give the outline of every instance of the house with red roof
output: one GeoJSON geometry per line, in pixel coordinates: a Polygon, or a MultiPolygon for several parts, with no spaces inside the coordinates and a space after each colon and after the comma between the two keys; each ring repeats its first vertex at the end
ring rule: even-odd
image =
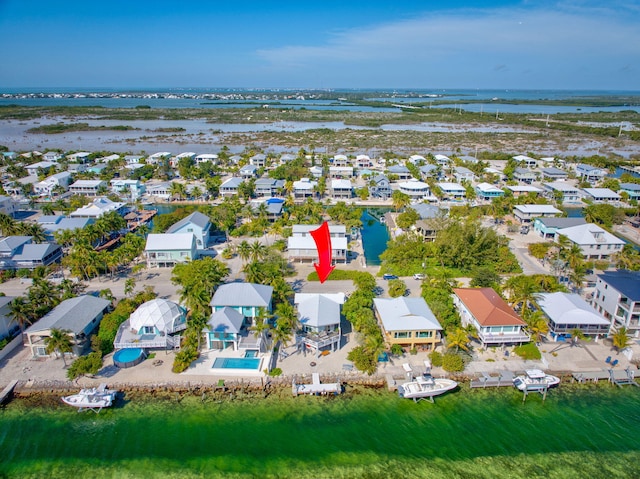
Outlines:
{"type": "Polygon", "coordinates": [[[479,339],[484,347],[491,347],[526,343],[530,341],[530,337],[524,330],[526,324],[518,314],[491,288],[456,288],[453,295],[454,303],[460,315],[463,326],[471,325],[477,330],[479,339]]]}

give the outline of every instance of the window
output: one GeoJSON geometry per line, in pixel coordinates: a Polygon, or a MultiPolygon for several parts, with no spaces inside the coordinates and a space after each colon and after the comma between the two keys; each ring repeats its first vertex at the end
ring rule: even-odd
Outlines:
{"type": "Polygon", "coordinates": [[[409,333],[405,331],[400,331],[402,332],[395,332],[394,334],[394,338],[397,339],[405,339],[409,337],[409,333]]]}
{"type": "Polygon", "coordinates": [[[417,338],[429,338],[433,337],[433,331],[416,331],[415,336],[417,338]]]}

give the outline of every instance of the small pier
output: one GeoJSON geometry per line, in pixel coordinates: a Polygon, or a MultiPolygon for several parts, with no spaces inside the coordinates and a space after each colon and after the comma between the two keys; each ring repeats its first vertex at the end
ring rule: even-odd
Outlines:
{"type": "Polygon", "coordinates": [[[611,383],[617,385],[615,386],[621,387],[627,385],[633,385],[640,388],[640,385],[635,379],[634,371],[629,367],[624,370],[625,376],[623,377],[616,377],[614,369],[609,369],[610,379],[609,379],[611,383]]]}
{"type": "Polygon", "coordinates": [[[527,397],[530,392],[537,392],[541,394],[543,402],[546,400],[546,396],[549,388],[549,386],[546,382],[541,384],[530,384],[526,386],[523,392],[524,393],[523,398],[523,403],[525,402],[527,397]]]}
{"type": "Polygon", "coordinates": [[[319,373],[312,373],[312,384],[297,384],[294,379],[292,383],[292,390],[293,396],[304,395],[336,395],[341,394],[342,388],[340,383],[321,383],[319,373]]]}
{"type": "Polygon", "coordinates": [[[0,394],[0,404],[3,404],[8,397],[12,394],[18,382],[18,380],[13,380],[4,388],[0,394]]]}
{"type": "Polygon", "coordinates": [[[640,386],[635,379],[635,372],[629,367],[623,370],[603,369],[598,371],[576,372],[572,373],[573,380],[580,383],[591,382],[597,383],[601,380],[606,380],[618,386],[631,385],[640,386]]]}
{"type": "Polygon", "coordinates": [[[514,376],[513,372],[505,370],[499,372],[499,376],[493,376],[487,373],[480,373],[483,375],[481,377],[471,380],[470,385],[471,388],[478,388],[514,386],[513,380],[514,376]]]}

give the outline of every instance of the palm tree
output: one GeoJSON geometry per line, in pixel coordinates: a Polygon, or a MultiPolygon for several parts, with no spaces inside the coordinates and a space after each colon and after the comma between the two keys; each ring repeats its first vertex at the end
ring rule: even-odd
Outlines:
{"type": "Polygon", "coordinates": [[[54,213],[54,209],[51,203],[44,203],[41,207],[41,211],[43,215],[53,215],[54,213]]]}
{"type": "Polygon", "coordinates": [[[456,348],[456,353],[461,348],[466,351],[469,351],[468,343],[469,341],[467,331],[463,328],[459,327],[454,330],[447,333],[447,349],[454,347],[456,348]]]}
{"type": "Polygon", "coordinates": [[[580,340],[585,340],[588,338],[580,328],[574,328],[573,330],[572,328],[570,335],[571,333],[572,341],[571,346],[578,346],[580,340]]]}
{"type": "Polygon", "coordinates": [[[410,196],[398,190],[394,190],[392,194],[392,203],[394,208],[396,212],[410,203],[410,196]]]}
{"type": "Polygon", "coordinates": [[[263,244],[258,241],[254,241],[250,247],[250,257],[253,262],[257,262],[263,260],[267,255],[267,247],[263,244]]]}
{"type": "Polygon", "coordinates": [[[544,313],[540,310],[536,310],[528,316],[527,321],[527,328],[530,332],[536,343],[539,343],[544,335],[546,335],[549,331],[549,327],[547,322],[544,316],[544,313]]]}
{"type": "Polygon", "coordinates": [[[621,327],[611,336],[614,348],[616,349],[618,354],[627,347],[631,344],[631,340],[628,334],[628,331],[626,327],[621,327]]]}
{"type": "Polygon", "coordinates": [[[44,339],[47,354],[56,353],[56,355],[61,355],[63,360],[64,366],[66,368],[66,364],[65,353],[72,352],[72,342],[68,330],[64,330],[53,328],[50,332],[50,336],[45,338],[44,339]]]}
{"type": "Polygon", "coordinates": [[[181,200],[186,196],[186,188],[184,184],[175,181],[171,183],[169,190],[171,197],[176,197],[181,200]]]}
{"type": "Polygon", "coordinates": [[[249,243],[245,240],[244,240],[237,246],[236,250],[238,255],[244,263],[245,262],[251,257],[251,247],[249,243]]]}
{"type": "Polygon", "coordinates": [[[623,246],[622,250],[614,255],[613,258],[614,259],[616,268],[620,269],[635,270],[640,270],[640,253],[636,250],[632,244],[628,243],[623,246]]]}
{"type": "Polygon", "coordinates": [[[124,293],[127,297],[128,296],[132,294],[135,288],[136,284],[136,282],[134,278],[128,278],[125,280],[124,293]]]}
{"type": "Polygon", "coordinates": [[[188,321],[188,327],[192,334],[196,335],[197,343],[198,352],[201,346],[202,333],[203,329],[207,326],[208,317],[205,315],[198,312],[192,314],[188,321]]]}
{"type": "Polygon", "coordinates": [[[5,236],[10,236],[15,235],[18,231],[18,222],[10,216],[4,213],[0,213],[0,232],[5,236]]]}
{"type": "Polygon", "coordinates": [[[11,321],[16,323],[20,327],[20,331],[24,332],[26,324],[32,325],[35,319],[32,305],[26,301],[24,297],[20,296],[12,300],[9,307],[10,311],[9,314],[11,321]]]}

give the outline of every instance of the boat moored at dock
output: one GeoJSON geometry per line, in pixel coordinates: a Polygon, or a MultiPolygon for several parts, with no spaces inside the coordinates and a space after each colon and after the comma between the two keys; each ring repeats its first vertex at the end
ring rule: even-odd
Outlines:
{"type": "Polygon", "coordinates": [[[513,379],[514,386],[521,391],[540,389],[546,389],[557,385],[560,383],[560,379],[556,376],[550,375],[539,369],[531,369],[525,371],[525,374],[517,376],[513,379]]]}
{"type": "Polygon", "coordinates": [[[434,397],[445,393],[456,388],[458,384],[456,381],[444,378],[435,378],[430,375],[426,374],[416,378],[409,382],[404,383],[398,386],[398,395],[403,398],[412,399],[416,402],[422,399],[429,399],[432,403],[434,397]]]}
{"type": "Polygon", "coordinates": [[[102,383],[96,388],[81,389],[77,394],[61,397],[62,401],[69,406],[76,407],[79,412],[88,409],[97,413],[105,407],[110,407],[115,399],[118,391],[109,390],[106,384],[102,383]]]}

